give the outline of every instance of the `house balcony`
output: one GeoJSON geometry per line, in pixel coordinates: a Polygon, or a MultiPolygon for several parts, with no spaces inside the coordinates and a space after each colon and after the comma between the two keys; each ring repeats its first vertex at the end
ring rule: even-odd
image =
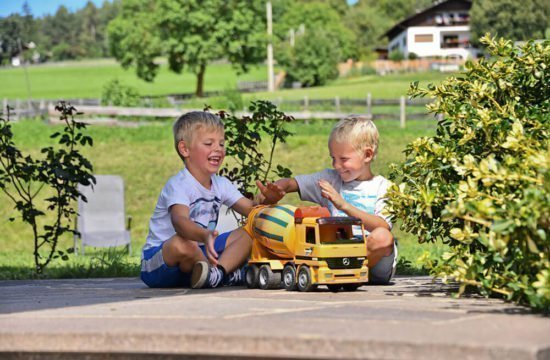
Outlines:
{"type": "Polygon", "coordinates": [[[464,48],[470,48],[472,47],[470,41],[466,39],[464,40],[455,39],[451,38],[452,39],[446,39],[444,38],[440,45],[440,48],[443,49],[464,48]]]}

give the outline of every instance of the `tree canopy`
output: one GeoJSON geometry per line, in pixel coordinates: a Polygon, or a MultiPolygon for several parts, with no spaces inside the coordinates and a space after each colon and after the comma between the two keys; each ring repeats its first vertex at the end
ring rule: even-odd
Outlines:
{"type": "Polygon", "coordinates": [[[179,73],[186,67],[197,76],[196,96],[202,96],[204,77],[207,65],[213,61],[225,58],[241,71],[247,71],[249,65],[263,61],[265,57],[266,31],[265,2],[258,0],[213,0],[195,1],[173,0],[129,0],[124,2],[120,14],[110,23],[108,31],[111,50],[116,59],[126,68],[135,67],[138,76],[147,81],[153,81],[157,73],[159,65],[156,59],[160,56],[167,56],[169,70],[179,73]]]}
{"type": "Polygon", "coordinates": [[[509,0],[477,0],[473,2],[471,13],[471,31],[473,43],[478,44],[481,37],[486,33],[490,33],[494,36],[498,36],[517,41],[533,39],[544,39],[546,30],[550,27],[548,20],[550,16],[550,2],[543,0],[525,0],[521,1],[509,0]]]}

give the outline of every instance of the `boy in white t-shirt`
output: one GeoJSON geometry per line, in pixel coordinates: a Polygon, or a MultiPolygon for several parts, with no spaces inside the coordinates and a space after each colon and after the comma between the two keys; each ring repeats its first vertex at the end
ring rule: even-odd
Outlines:
{"type": "MultiPolygon", "coordinates": [[[[225,143],[223,123],[219,117],[210,113],[197,111],[184,114],[174,123],[173,130],[176,151],[185,164],[185,168],[168,180],[161,192],[149,224],[149,232],[142,252],[141,269],[141,279],[150,287],[175,287],[210,288],[226,285],[237,285],[243,282],[239,267],[244,264],[251,250],[251,238],[242,228],[219,235],[216,229],[220,208],[223,204],[241,214],[246,216],[255,204],[252,200],[245,198],[227,178],[216,175],[225,157],[225,143]]],[[[276,198],[281,197],[276,186],[261,187],[264,203],[276,202],[276,198]]]]}
{"type": "MultiPolygon", "coordinates": [[[[371,170],[371,163],[377,154],[378,144],[378,132],[373,122],[365,117],[357,116],[350,116],[336,123],[329,137],[328,145],[334,169],[326,169],[316,173],[278,180],[274,183],[282,193],[294,192],[298,191],[301,199],[314,202],[329,209],[332,216],[350,216],[360,218],[368,234],[367,241],[367,254],[369,270],[369,282],[373,284],[388,284],[394,274],[397,256],[397,251],[391,231],[392,225],[391,218],[384,212],[385,194],[390,181],[379,175],[374,175],[371,170]]],[[[361,236],[361,231],[359,227],[354,230],[354,235],[361,236]]],[[[260,190],[268,191],[268,187],[258,184],[260,190]]]]}

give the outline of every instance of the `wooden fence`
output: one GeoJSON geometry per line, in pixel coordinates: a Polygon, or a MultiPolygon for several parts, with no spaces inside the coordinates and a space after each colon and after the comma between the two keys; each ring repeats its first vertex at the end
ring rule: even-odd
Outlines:
{"type": "MultiPolygon", "coordinates": [[[[373,98],[370,93],[364,98],[342,98],[338,97],[321,99],[310,99],[306,96],[299,100],[290,100],[278,98],[271,101],[287,114],[298,120],[308,121],[315,119],[340,119],[352,113],[365,115],[374,120],[381,119],[399,120],[401,128],[405,128],[407,119],[425,119],[430,118],[425,108],[429,101],[422,99],[409,100],[402,96],[397,99],[381,99],[373,98]],[[376,111],[381,108],[386,111],[376,111]]],[[[175,118],[185,112],[199,109],[188,107],[183,104],[168,108],[149,107],[145,106],[133,107],[101,106],[96,99],[71,99],[66,100],[87,116],[104,117],[109,117],[105,123],[113,123],[120,124],[116,117],[165,118],[175,118]]],[[[28,117],[48,117],[52,119],[59,116],[54,110],[55,102],[43,100],[39,101],[23,101],[19,100],[11,101],[4,99],[3,104],[4,112],[8,105],[12,108],[10,118],[15,120],[28,117]]],[[[247,111],[239,111],[235,114],[239,116],[247,115],[247,111]]]]}

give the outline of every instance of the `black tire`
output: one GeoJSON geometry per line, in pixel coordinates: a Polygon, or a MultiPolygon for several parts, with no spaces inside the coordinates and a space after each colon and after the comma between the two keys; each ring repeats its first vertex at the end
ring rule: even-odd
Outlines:
{"type": "Polygon", "coordinates": [[[283,270],[282,277],[282,279],[284,288],[288,291],[293,291],[297,289],[296,273],[296,269],[294,265],[292,264],[286,264],[283,270]]]}
{"type": "Polygon", "coordinates": [[[351,292],[355,291],[363,284],[359,284],[354,283],[350,284],[344,284],[343,287],[344,291],[351,292]]]}
{"type": "Polygon", "coordinates": [[[327,286],[330,291],[333,292],[337,292],[341,290],[342,289],[342,285],[340,284],[328,284],[327,286]]]}
{"type": "Polygon", "coordinates": [[[259,270],[258,279],[258,284],[259,288],[264,290],[269,289],[273,289],[280,288],[281,284],[281,273],[272,271],[269,265],[262,265],[259,270]]]}
{"type": "Polygon", "coordinates": [[[309,267],[304,265],[300,267],[298,271],[297,282],[297,286],[299,291],[303,292],[307,292],[312,290],[316,288],[317,287],[312,284],[311,272],[309,268],[309,267]]]}
{"type": "Polygon", "coordinates": [[[245,275],[245,280],[247,287],[251,289],[259,287],[258,286],[258,277],[259,269],[257,265],[249,265],[247,269],[245,275]]]}

